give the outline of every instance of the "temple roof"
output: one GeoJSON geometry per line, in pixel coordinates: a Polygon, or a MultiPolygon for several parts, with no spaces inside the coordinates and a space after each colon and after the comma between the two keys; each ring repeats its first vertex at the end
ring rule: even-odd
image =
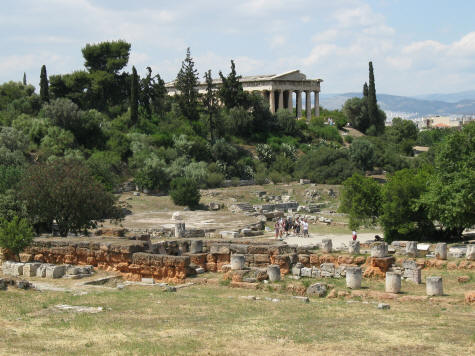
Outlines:
{"type": "MultiPolygon", "coordinates": [[[[276,74],[265,75],[245,76],[240,79],[240,82],[246,82],[267,81],[278,80],[301,81],[308,80],[305,75],[298,70],[292,70],[287,72],[276,74]]],[[[218,84],[223,83],[219,77],[212,80],[214,84],[218,84]]],[[[165,84],[166,87],[173,87],[176,81],[172,81],[165,84]]],[[[314,79],[317,81],[322,82],[322,79],[314,79]]],[[[200,82],[200,85],[205,85],[205,82],[200,82]]]]}

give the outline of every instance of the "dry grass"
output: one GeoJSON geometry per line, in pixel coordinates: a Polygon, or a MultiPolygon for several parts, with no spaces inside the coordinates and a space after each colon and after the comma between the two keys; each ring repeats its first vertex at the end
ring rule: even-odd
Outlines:
{"type": "MultiPolygon", "coordinates": [[[[182,354],[205,355],[246,355],[250,354],[273,355],[316,355],[321,354],[344,355],[352,354],[373,355],[423,354],[428,355],[468,355],[475,352],[475,308],[460,302],[462,293],[470,285],[458,285],[454,278],[461,272],[441,271],[445,277],[445,288],[449,295],[437,299],[439,303],[423,302],[404,303],[391,300],[391,310],[378,310],[374,302],[348,302],[343,299],[312,299],[310,304],[304,304],[285,294],[267,289],[251,291],[216,285],[199,285],[179,290],[175,293],[165,293],[158,287],[130,286],[123,290],[103,288],[89,289],[87,295],[75,296],[71,293],[10,290],[0,294],[0,354],[37,355],[159,355],[182,354]],[[104,312],[96,314],[81,314],[55,310],[57,304],[100,306],[107,308],[104,312]],[[238,298],[250,294],[263,298],[255,301],[238,298]],[[265,297],[279,298],[279,303],[266,301],[265,297]],[[454,303],[443,303],[454,298],[460,301],[454,303]]],[[[416,286],[404,283],[403,290],[412,294],[422,294],[425,286],[416,286]]],[[[382,281],[365,281],[365,288],[382,289],[382,281]]],[[[343,280],[331,280],[337,289],[345,289],[343,280]]],[[[276,285],[282,287],[291,282],[287,280],[276,285]]],[[[475,277],[472,271],[472,282],[475,277]]]]}

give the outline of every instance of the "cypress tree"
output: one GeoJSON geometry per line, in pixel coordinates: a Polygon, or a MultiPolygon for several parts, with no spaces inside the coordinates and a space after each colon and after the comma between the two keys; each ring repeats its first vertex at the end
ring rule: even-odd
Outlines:
{"type": "Polygon", "coordinates": [[[194,67],[194,63],[190,53],[190,48],[187,48],[186,58],[182,63],[182,65],[176,79],[176,87],[180,93],[178,97],[179,104],[184,116],[191,120],[196,120],[199,118],[198,107],[198,92],[197,88],[198,82],[198,72],[194,67]]]}
{"type": "Polygon", "coordinates": [[[215,127],[214,116],[218,110],[217,105],[217,98],[212,79],[211,70],[209,70],[206,72],[204,77],[206,82],[206,92],[203,98],[203,102],[207,112],[209,116],[209,125],[210,129],[211,143],[214,144],[215,140],[215,127]]]}
{"type": "Polygon", "coordinates": [[[47,74],[46,67],[44,64],[41,68],[40,81],[40,96],[42,103],[49,102],[49,86],[47,74]]]}
{"type": "Polygon", "coordinates": [[[379,115],[378,111],[376,93],[374,75],[372,62],[370,60],[369,65],[369,75],[368,98],[368,113],[370,126],[375,126],[373,127],[378,128],[379,124],[379,115]]]}
{"type": "Polygon", "coordinates": [[[130,100],[130,117],[132,124],[136,124],[138,120],[138,100],[139,88],[138,90],[139,82],[137,72],[135,66],[133,66],[132,69],[131,91],[130,100]]]}
{"type": "Polygon", "coordinates": [[[363,96],[364,98],[368,98],[368,86],[366,82],[365,81],[363,88],[363,96]]]}
{"type": "Polygon", "coordinates": [[[23,85],[26,86],[27,85],[26,74],[24,71],[23,80],[23,85]]]}

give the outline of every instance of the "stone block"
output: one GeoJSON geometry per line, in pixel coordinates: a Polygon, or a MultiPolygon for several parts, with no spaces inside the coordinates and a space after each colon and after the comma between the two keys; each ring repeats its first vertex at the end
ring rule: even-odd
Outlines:
{"type": "Polygon", "coordinates": [[[437,243],[435,250],[435,257],[440,260],[446,260],[447,258],[447,244],[445,243],[437,243]]]}
{"type": "Polygon", "coordinates": [[[402,267],[405,269],[417,269],[418,267],[416,261],[412,260],[404,260],[402,264],[402,267]]]}
{"type": "Polygon", "coordinates": [[[330,239],[323,239],[322,242],[322,249],[324,253],[331,253],[332,251],[332,240],[330,239]]]}
{"type": "Polygon", "coordinates": [[[20,253],[19,255],[20,259],[21,260],[19,261],[24,263],[33,261],[34,256],[33,254],[25,253],[20,253]]]}
{"type": "Polygon", "coordinates": [[[360,254],[360,245],[359,241],[355,241],[351,240],[348,245],[348,253],[353,254],[360,254]]]}
{"type": "Polygon", "coordinates": [[[415,268],[417,269],[405,269],[402,277],[412,282],[417,284],[421,284],[422,283],[421,274],[421,269],[419,268],[415,268]]]}
{"type": "Polygon", "coordinates": [[[409,256],[413,257],[417,257],[417,241],[407,241],[406,246],[406,254],[409,256]]]}
{"type": "Polygon", "coordinates": [[[210,246],[210,253],[213,254],[228,254],[230,253],[230,249],[229,246],[225,245],[215,244],[210,246]]]}
{"type": "Polygon", "coordinates": [[[308,265],[310,262],[310,256],[307,254],[298,254],[298,261],[304,265],[308,265]]]}
{"type": "Polygon", "coordinates": [[[348,267],[346,270],[346,285],[348,288],[355,289],[359,289],[361,288],[362,276],[362,271],[361,267],[348,267]]]}
{"type": "Polygon", "coordinates": [[[429,296],[439,296],[443,295],[443,290],[442,277],[436,276],[431,276],[426,278],[426,294],[429,296]]]}
{"type": "Polygon", "coordinates": [[[327,291],[327,287],[325,284],[321,283],[316,283],[309,286],[306,291],[307,295],[312,296],[324,297],[326,295],[327,291]]]}
{"type": "Polygon", "coordinates": [[[467,247],[463,246],[454,246],[450,248],[449,247],[449,252],[452,257],[459,258],[463,258],[465,255],[466,257],[467,247]]]}
{"type": "Polygon", "coordinates": [[[42,264],[38,267],[36,276],[38,277],[45,278],[46,276],[46,269],[51,265],[47,264],[42,264]]]}
{"type": "Polygon", "coordinates": [[[62,265],[49,265],[46,269],[46,278],[52,278],[54,279],[63,277],[66,271],[66,266],[62,265]]]}
{"type": "Polygon", "coordinates": [[[303,267],[301,270],[300,276],[301,275],[303,277],[310,277],[311,279],[312,275],[312,268],[303,267]]]}
{"type": "Polygon", "coordinates": [[[193,240],[190,245],[190,253],[194,254],[198,253],[202,253],[203,249],[203,241],[201,240],[193,240]]]}
{"type": "Polygon", "coordinates": [[[335,273],[335,265],[332,263],[324,263],[320,265],[321,275],[321,277],[332,278],[334,277],[335,273]]]}
{"type": "Polygon", "coordinates": [[[321,271],[320,269],[316,267],[312,267],[312,278],[320,278],[321,276],[321,271]]]}
{"type": "Polygon", "coordinates": [[[471,261],[475,261],[475,244],[471,244],[467,246],[466,257],[467,260],[471,261]]]}
{"type": "Polygon", "coordinates": [[[235,243],[233,243],[229,245],[229,248],[232,253],[240,254],[244,254],[244,255],[248,254],[248,245],[235,243]]]}
{"type": "Polygon", "coordinates": [[[232,239],[239,238],[239,233],[235,231],[220,231],[220,234],[223,239],[232,239]]]}
{"type": "Polygon", "coordinates": [[[12,263],[11,268],[11,275],[14,276],[19,276],[23,275],[23,271],[24,263],[12,263]]]}
{"type": "Polygon", "coordinates": [[[151,284],[151,285],[155,284],[155,282],[153,278],[146,278],[142,277],[141,280],[141,282],[147,284],[151,284]]]}
{"type": "Polygon", "coordinates": [[[250,245],[248,248],[248,253],[251,254],[264,254],[269,255],[269,246],[265,245],[250,245]]]}
{"type": "Polygon", "coordinates": [[[244,255],[236,254],[235,255],[231,255],[231,269],[234,270],[241,270],[244,268],[245,264],[245,259],[244,255]]]}
{"type": "Polygon", "coordinates": [[[267,274],[269,278],[269,281],[273,282],[278,281],[280,281],[281,277],[280,271],[280,267],[277,265],[269,265],[267,268],[267,274]]]}
{"type": "Polygon", "coordinates": [[[255,254],[254,257],[254,263],[259,264],[266,264],[270,262],[270,258],[269,255],[265,254],[255,254]]]}
{"type": "Polygon", "coordinates": [[[181,222],[177,222],[176,224],[175,222],[175,227],[174,234],[175,238],[184,238],[186,234],[186,232],[185,223],[181,222]]]}
{"type": "Polygon", "coordinates": [[[310,301],[308,297],[302,296],[293,296],[292,298],[304,303],[309,303],[309,301],[310,301]]]}
{"type": "Polygon", "coordinates": [[[392,293],[396,294],[400,292],[401,288],[401,275],[398,273],[391,272],[387,272],[386,274],[385,285],[385,291],[388,293],[392,293]]]}
{"type": "Polygon", "coordinates": [[[205,269],[201,267],[199,267],[195,269],[196,273],[197,274],[201,274],[205,273],[205,269]]]}
{"type": "Polygon", "coordinates": [[[34,277],[37,275],[37,271],[38,269],[41,265],[41,263],[26,263],[23,268],[23,275],[27,277],[34,277]]]}
{"type": "Polygon", "coordinates": [[[371,257],[382,258],[387,257],[388,255],[388,247],[387,243],[383,242],[376,242],[372,244],[371,245],[371,257]]]}
{"type": "Polygon", "coordinates": [[[7,276],[11,275],[11,267],[13,262],[9,261],[5,261],[2,265],[2,271],[3,275],[7,276]]]}
{"type": "Polygon", "coordinates": [[[291,271],[292,275],[296,276],[300,276],[301,272],[301,268],[295,266],[293,267],[292,267],[291,271]]]}

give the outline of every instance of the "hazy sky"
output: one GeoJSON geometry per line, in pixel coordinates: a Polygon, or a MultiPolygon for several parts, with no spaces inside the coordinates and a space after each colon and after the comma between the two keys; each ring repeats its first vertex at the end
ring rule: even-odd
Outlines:
{"type": "Polygon", "coordinates": [[[86,44],[109,40],[124,39],[132,44],[130,64],[135,65],[142,74],[149,65],[167,81],[174,79],[189,45],[201,76],[209,68],[216,77],[218,70],[228,73],[230,58],[235,60],[238,73],[243,75],[270,74],[299,69],[310,78],[323,78],[322,93],[359,91],[367,79],[368,61],[373,60],[377,92],[404,95],[459,91],[475,89],[475,1],[469,0],[258,0],[166,0],[96,0],[2,0],[0,16],[0,82],[11,80],[20,81],[25,71],[29,83],[38,86],[41,65],[45,63],[49,74],[66,73],[83,68],[81,49],[86,44]]]}

